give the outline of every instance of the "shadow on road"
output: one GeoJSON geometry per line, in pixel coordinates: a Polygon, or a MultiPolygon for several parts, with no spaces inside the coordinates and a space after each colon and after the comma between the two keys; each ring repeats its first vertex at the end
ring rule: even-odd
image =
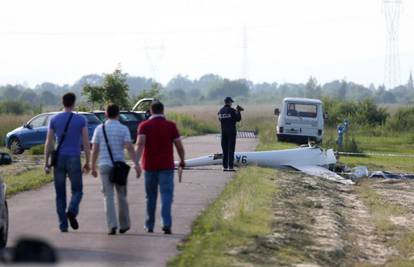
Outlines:
{"type": "Polygon", "coordinates": [[[74,263],[89,263],[93,262],[120,263],[129,263],[127,262],[143,263],[146,261],[145,258],[127,254],[116,253],[112,252],[104,251],[93,250],[77,249],[69,249],[63,248],[58,250],[59,261],[65,263],[69,262],[74,263]]]}

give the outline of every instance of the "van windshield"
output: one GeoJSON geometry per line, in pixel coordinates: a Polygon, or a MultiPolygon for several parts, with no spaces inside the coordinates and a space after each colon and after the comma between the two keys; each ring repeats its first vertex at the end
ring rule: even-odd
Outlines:
{"type": "Polygon", "coordinates": [[[287,114],[289,116],[299,117],[312,118],[316,118],[317,116],[317,105],[315,104],[292,103],[288,103],[287,114]]]}

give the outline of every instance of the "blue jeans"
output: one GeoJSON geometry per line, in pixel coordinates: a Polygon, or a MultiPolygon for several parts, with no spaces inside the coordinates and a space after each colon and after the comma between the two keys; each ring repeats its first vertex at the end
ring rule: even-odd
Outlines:
{"type": "Polygon", "coordinates": [[[159,185],[161,197],[161,210],[162,226],[164,227],[171,228],[172,225],[171,208],[173,200],[174,182],[174,170],[166,170],[164,171],[145,171],[145,186],[147,203],[146,208],[146,216],[145,227],[150,230],[154,230],[156,205],[157,201],[158,187],[159,185]]]}
{"type": "Polygon", "coordinates": [[[66,178],[68,175],[71,185],[71,192],[72,194],[68,210],[70,212],[77,216],[79,212],[79,206],[82,198],[83,192],[82,173],[80,156],[71,156],[59,155],[57,165],[54,169],[54,184],[56,192],[56,207],[59,220],[59,226],[61,230],[66,230],[68,227],[68,223],[66,213],[67,204],[66,193],[66,178]]]}

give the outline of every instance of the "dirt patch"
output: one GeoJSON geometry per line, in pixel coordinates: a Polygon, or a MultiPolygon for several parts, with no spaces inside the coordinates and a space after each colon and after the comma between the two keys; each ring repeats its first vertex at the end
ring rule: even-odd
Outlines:
{"type": "Polygon", "coordinates": [[[253,243],[248,246],[237,249],[237,255],[240,265],[253,266],[374,266],[387,265],[393,259],[401,255],[395,242],[396,238],[409,231],[413,221],[414,207],[414,183],[386,183],[374,180],[369,186],[375,192],[384,197],[385,201],[391,201],[402,207],[411,206],[409,212],[397,216],[383,217],[392,227],[387,228],[388,233],[380,231],[377,220],[363,198],[355,189],[360,185],[350,186],[342,185],[315,177],[311,177],[298,173],[280,172],[275,180],[278,190],[274,197],[273,206],[272,233],[266,236],[257,237],[253,243]]]}
{"type": "MultiPolygon", "coordinates": [[[[381,180],[377,182],[374,180],[370,182],[373,189],[385,198],[393,203],[401,206],[405,209],[411,212],[414,212],[414,180],[381,180]]],[[[413,213],[409,214],[413,216],[413,213]]]]}
{"type": "Polygon", "coordinates": [[[352,257],[356,254],[359,256],[356,262],[363,263],[368,263],[374,265],[382,265],[386,263],[387,259],[395,255],[396,251],[386,244],[381,236],[377,232],[377,228],[369,210],[358,195],[354,192],[344,197],[344,201],[350,209],[346,210],[347,218],[347,226],[348,234],[347,236],[348,240],[352,241],[353,245],[351,252],[348,256],[352,257]]]}

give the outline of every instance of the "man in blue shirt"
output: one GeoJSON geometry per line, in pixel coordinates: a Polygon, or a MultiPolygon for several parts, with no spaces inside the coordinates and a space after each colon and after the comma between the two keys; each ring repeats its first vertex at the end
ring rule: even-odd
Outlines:
{"type": "Polygon", "coordinates": [[[83,167],[83,172],[89,172],[90,151],[90,147],[88,135],[87,123],[85,118],[77,114],[73,113],[76,97],[74,93],[67,93],[62,98],[64,110],[53,117],[50,122],[45,147],[45,172],[49,174],[50,170],[49,159],[54,149],[54,141],[56,136],[58,144],[61,144],[58,153],[57,161],[54,167],[54,182],[56,193],[56,205],[59,222],[59,227],[62,232],[68,232],[68,219],[71,226],[74,230],[80,228],[76,218],[79,211],[79,207],[83,193],[81,158],[81,140],[86,156],[86,161],[83,167]],[[68,209],[67,210],[66,189],[66,178],[68,175],[71,185],[71,190],[72,194],[68,209]],[[66,134],[62,143],[62,139],[67,124],[68,125],[66,134]]]}

